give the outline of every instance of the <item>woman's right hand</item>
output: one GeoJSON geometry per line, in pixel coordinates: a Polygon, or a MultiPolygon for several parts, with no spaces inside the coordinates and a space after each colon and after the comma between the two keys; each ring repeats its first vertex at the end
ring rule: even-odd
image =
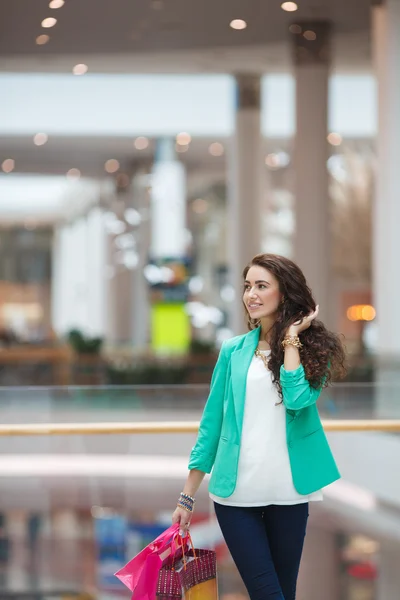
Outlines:
{"type": "Polygon", "coordinates": [[[193,514],[178,506],[177,507],[172,516],[172,524],[179,523],[180,525],[180,532],[181,537],[185,537],[188,530],[190,526],[191,519],[193,514]]]}

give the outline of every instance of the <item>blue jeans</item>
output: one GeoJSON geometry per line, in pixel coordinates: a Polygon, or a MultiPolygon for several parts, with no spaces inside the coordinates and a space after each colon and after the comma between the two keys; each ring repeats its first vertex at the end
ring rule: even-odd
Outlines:
{"type": "Polygon", "coordinates": [[[292,505],[271,505],[263,507],[234,507],[214,503],[217,519],[229,550],[247,589],[251,600],[296,600],[296,585],[308,518],[308,503],[292,505]]]}

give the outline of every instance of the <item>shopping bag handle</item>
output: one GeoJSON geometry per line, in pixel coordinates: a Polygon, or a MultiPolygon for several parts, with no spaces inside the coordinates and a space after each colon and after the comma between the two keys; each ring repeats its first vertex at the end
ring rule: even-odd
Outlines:
{"type": "MultiPolygon", "coordinates": [[[[187,561],[185,557],[185,550],[183,542],[183,537],[179,535],[178,537],[180,540],[182,551],[182,557],[184,568],[185,571],[186,569],[187,561]]],[[[195,549],[192,538],[189,531],[187,531],[187,537],[189,540],[193,553],[194,558],[197,560],[195,549]]],[[[174,558],[173,560],[173,565],[174,563],[174,558]]],[[[175,557],[175,552],[174,555],[175,557]]]]}

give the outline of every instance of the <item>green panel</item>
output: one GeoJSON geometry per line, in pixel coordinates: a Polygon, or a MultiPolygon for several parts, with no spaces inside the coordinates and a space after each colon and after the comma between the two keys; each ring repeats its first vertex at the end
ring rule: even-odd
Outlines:
{"type": "Polygon", "coordinates": [[[185,310],[183,303],[158,303],[152,305],[152,347],[155,352],[183,353],[187,350],[190,344],[191,334],[190,319],[185,310]]]}

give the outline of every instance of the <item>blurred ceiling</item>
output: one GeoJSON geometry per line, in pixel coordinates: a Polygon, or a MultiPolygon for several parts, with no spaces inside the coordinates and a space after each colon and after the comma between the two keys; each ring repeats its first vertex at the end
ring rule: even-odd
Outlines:
{"type": "MultiPolygon", "coordinates": [[[[75,64],[88,64],[89,73],[187,73],[282,72],[291,68],[289,25],[298,21],[328,19],[332,21],[334,30],[333,49],[333,68],[343,72],[370,71],[370,0],[299,0],[297,12],[285,12],[281,7],[281,0],[231,0],[224,2],[177,0],[67,0],[54,0],[61,8],[50,8],[48,0],[3,0],[0,4],[0,71],[70,73],[75,64]],[[248,25],[243,31],[230,28],[232,19],[244,19],[248,25]],[[53,28],[42,28],[42,21],[49,18],[58,20],[53,28]],[[37,45],[36,38],[45,35],[50,36],[47,44],[37,45]]],[[[154,154],[154,140],[149,139],[149,146],[142,150],[134,148],[134,138],[117,136],[102,137],[50,136],[47,144],[37,147],[33,145],[31,136],[16,135],[0,138],[0,164],[11,161],[13,173],[64,175],[71,169],[78,169],[83,177],[103,179],[106,174],[104,168],[107,160],[114,159],[120,163],[120,172],[132,173],[136,166],[151,165],[154,154]]],[[[229,140],[194,137],[187,151],[179,155],[189,171],[188,190],[197,195],[196,188],[211,185],[224,176],[229,140]],[[209,146],[215,142],[224,144],[224,153],[218,157],[209,153],[209,146]]],[[[290,141],[269,139],[265,144],[264,153],[289,152],[290,141]]],[[[8,198],[4,197],[0,198],[7,206],[8,198]]]]}
{"type": "MultiPolygon", "coordinates": [[[[120,172],[131,173],[137,167],[144,166],[151,167],[154,158],[155,140],[149,140],[149,146],[145,149],[139,150],[134,147],[134,138],[102,136],[96,137],[87,136],[81,137],[52,136],[46,144],[38,147],[33,145],[31,136],[1,136],[0,141],[0,157],[10,155],[15,159],[16,167],[13,173],[46,173],[54,175],[65,175],[69,169],[78,168],[83,176],[103,178],[107,175],[104,168],[106,161],[110,159],[116,159],[120,164],[120,172]]],[[[225,156],[212,156],[209,151],[210,145],[215,142],[223,144],[226,150],[226,140],[218,138],[194,138],[187,150],[179,155],[188,169],[202,167],[212,171],[223,172],[225,164],[225,156]]]]}
{"type": "Polygon", "coordinates": [[[66,0],[62,8],[50,9],[48,0],[4,0],[0,5],[0,69],[5,70],[62,70],[72,57],[80,58],[80,62],[91,60],[91,70],[143,72],[222,71],[274,69],[290,65],[289,25],[300,20],[327,19],[332,21],[335,32],[335,62],[345,67],[365,65],[369,60],[370,0],[299,0],[297,12],[284,12],[280,0],[231,0],[227,2],[174,0],[66,0]],[[230,23],[234,18],[247,21],[247,28],[239,31],[231,28],[230,23]],[[46,29],[41,27],[42,20],[50,17],[57,18],[56,26],[46,29]],[[50,41],[44,45],[37,45],[34,40],[41,34],[50,35],[50,41]]]}

